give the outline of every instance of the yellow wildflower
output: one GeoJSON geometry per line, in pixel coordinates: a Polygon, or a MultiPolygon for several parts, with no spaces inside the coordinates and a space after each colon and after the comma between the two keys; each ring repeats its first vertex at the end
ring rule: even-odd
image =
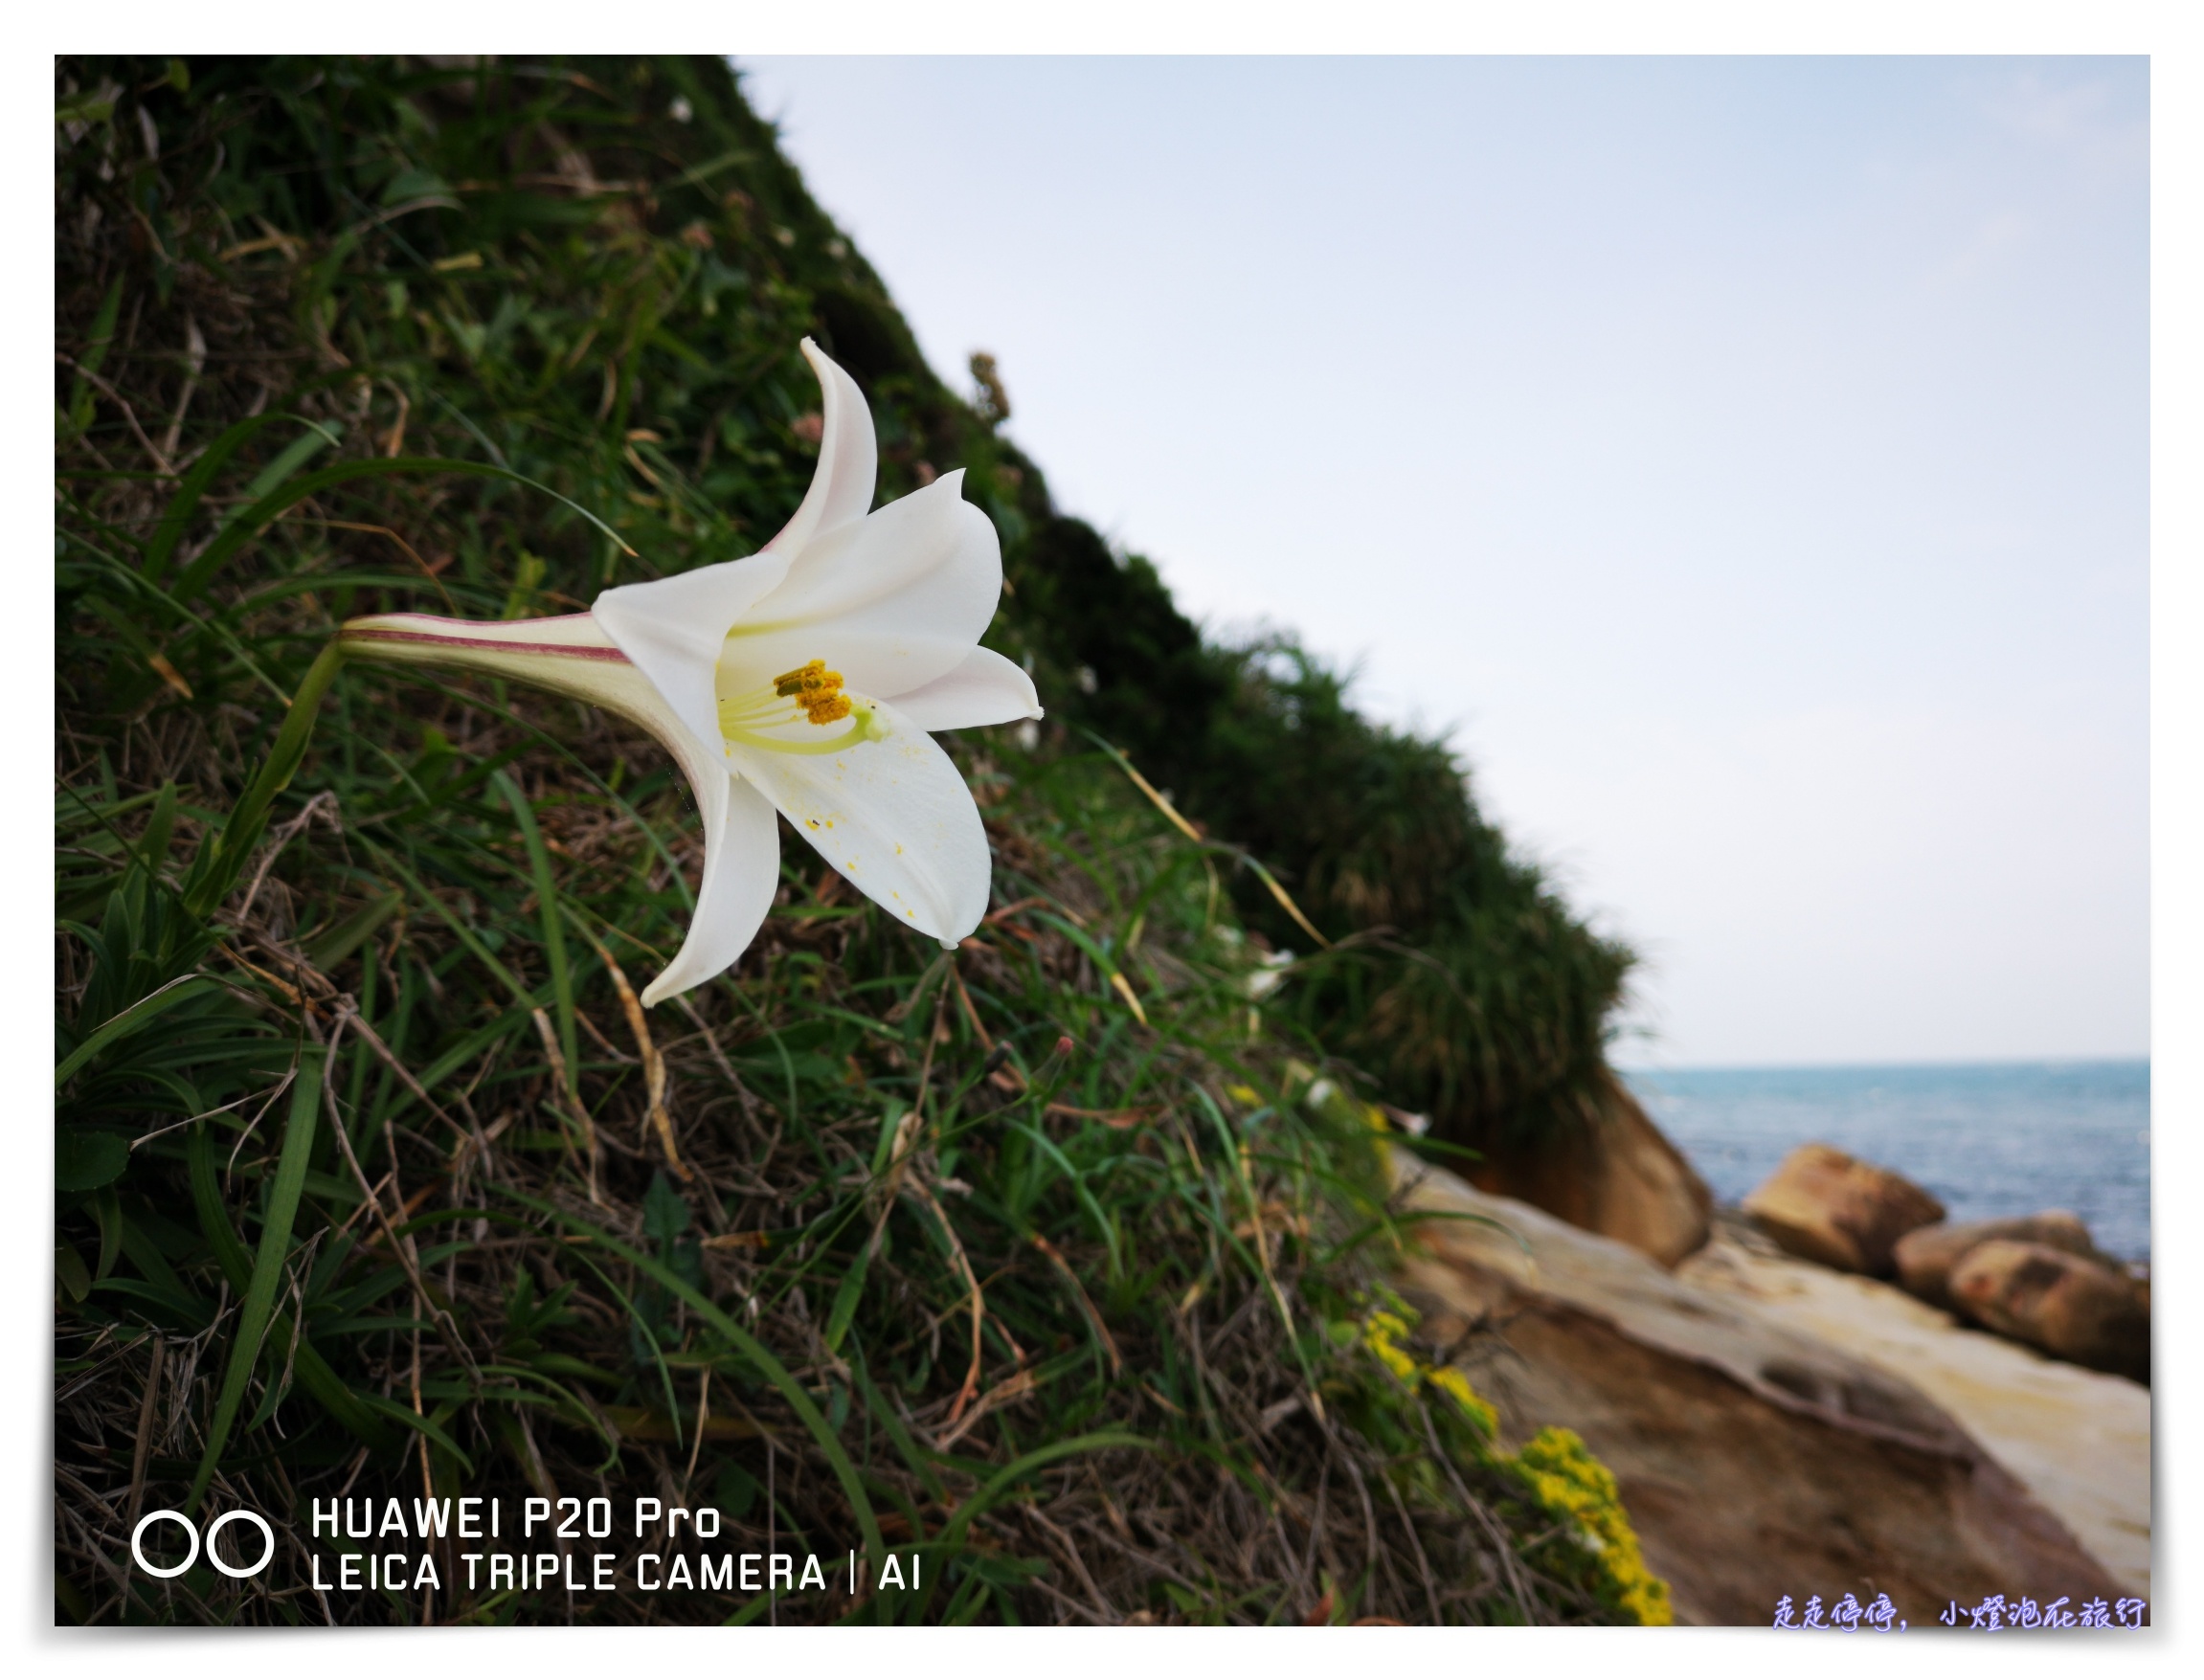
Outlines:
{"type": "Polygon", "coordinates": [[[1403,1317],[1390,1311],[1377,1310],[1363,1323],[1363,1342],[1385,1367],[1405,1382],[1414,1383],[1419,1376],[1419,1365],[1414,1356],[1400,1346],[1400,1340],[1407,1334],[1410,1327],[1403,1317]]]}
{"type": "Polygon", "coordinates": [[[1648,1571],[1611,1472],[1590,1453],[1580,1437],[1568,1429],[1547,1426],[1526,1444],[1513,1465],[1540,1505],[1551,1514],[1573,1521],[1602,1594],[1643,1625],[1670,1625],[1674,1621],[1666,1583],[1648,1571]]]}
{"type": "Polygon", "coordinates": [[[1496,1409],[1474,1392],[1465,1376],[1457,1368],[1450,1367],[1432,1367],[1428,1373],[1428,1383],[1451,1397],[1479,1431],[1489,1440],[1496,1434],[1497,1421],[1496,1409]]]}

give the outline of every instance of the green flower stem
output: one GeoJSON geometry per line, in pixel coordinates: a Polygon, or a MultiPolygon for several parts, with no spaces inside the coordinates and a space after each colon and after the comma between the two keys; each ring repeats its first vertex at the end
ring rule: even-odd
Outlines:
{"type": "Polygon", "coordinates": [[[185,885],[185,906],[194,915],[204,919],[229,895],[265,827],[271,803],[288,785],[303,759],[322,700],[346,658],[342,642],[333,640],[320,653],[289,703],[289,708],[270,753],[236,805],[224,829],[204,843],[185,885]]]}

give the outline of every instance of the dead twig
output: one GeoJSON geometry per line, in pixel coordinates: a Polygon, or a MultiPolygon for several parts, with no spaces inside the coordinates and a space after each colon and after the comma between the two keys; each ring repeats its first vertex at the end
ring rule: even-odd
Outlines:
{"type": "Polygon", "coordinates": [[[676,1145],[673,1122],[664,1102],[667,1079],[665,1064],[652,1039],[640,999],[609,949],[593,935],[586,935],[602,960],[618,993],[643,1065],[648,1120],[657,1132],[668,1165],[683,1183],[693,1182],[695,1175],[682,1160],[676,1145]]]}

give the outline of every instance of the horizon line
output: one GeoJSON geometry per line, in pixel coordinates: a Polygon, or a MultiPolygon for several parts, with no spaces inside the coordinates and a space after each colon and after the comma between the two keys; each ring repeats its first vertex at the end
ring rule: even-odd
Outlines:
{"type": "Polygon", "coordinates": [[[1608,1066],[1618,1074],[1643,1074],[1721,1072],[1833,1072],[2036,1067],[2068,1067],[2117,1064],[2150,1064],[2148,1051],[2137,1053],[2026,1057],[1835,1061],[1732,1062],[1728,1061],[1657,1064],[1609,1060],[1608,1066]]]}

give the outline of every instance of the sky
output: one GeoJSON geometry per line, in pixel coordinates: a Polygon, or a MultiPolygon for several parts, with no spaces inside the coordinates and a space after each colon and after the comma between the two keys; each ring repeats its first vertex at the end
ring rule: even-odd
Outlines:
{"type": "Polygon", "coordinates": [[[2148,78],[2142,59],[737,59],[746,87],[820,198],[886,280],[937,371],[960,389],[971,350],[995,353],[1014,408],[1007,431],[1046,472],[1059,505],[1156,562],[1184,608],[1218,635],[1280,626],[1358,676],[1365,710],[1451,739],[1483,808],[1594,923],[1641,952],[1615,1060],[1640,1067],[2143,1056],[2148,1049],[2148,78]]]}

